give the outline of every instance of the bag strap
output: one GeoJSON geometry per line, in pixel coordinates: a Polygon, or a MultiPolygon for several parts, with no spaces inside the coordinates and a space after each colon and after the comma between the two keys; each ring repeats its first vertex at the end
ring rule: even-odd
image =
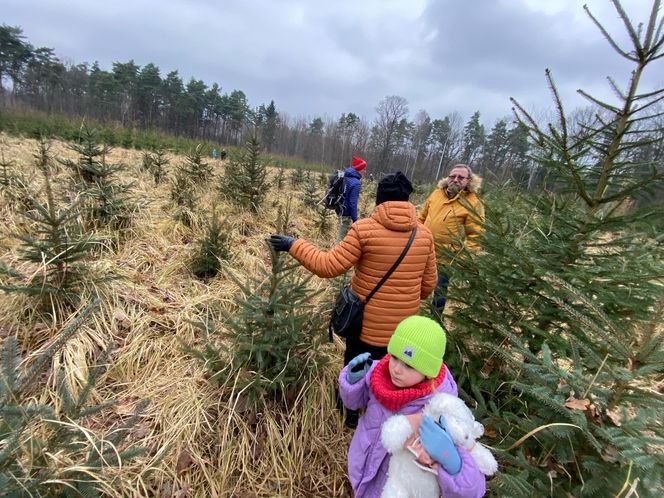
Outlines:
{"type": "Polygon", "coordinates": [[[417,226],[415,226],[405,247],[396,261],[380,281],[369,294],[365,300],[364,304],[368,303],[373,296],[391,275],[402,261],[411,246],[416,234],[417,226]]]}

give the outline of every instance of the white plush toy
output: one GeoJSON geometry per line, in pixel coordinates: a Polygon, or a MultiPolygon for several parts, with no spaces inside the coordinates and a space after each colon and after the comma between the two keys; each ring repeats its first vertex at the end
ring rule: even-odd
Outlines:
{"type": "MultiPolygon", "coordinates": [[[[388,469],[388,476],[381,498],[436,498],[441,495],[435,473],[418,464],[413,454],[407,447],[415,440],[418,422],[416,416],[394,415],[383,424],[381,430],[381,442],[391,456],[388,469]]],[[[471,411],[459,397],[439,392],[424,407],[421,415],[426,415],[437,421],[442,414],[445,418],[448,432],[455,444],[466,449],[474,459],[480,471],[485,475],[493,475],[497,470],[497,463],[491,452],[476,440],[484,434],[484,427],[476,421],[471,411]]]]}

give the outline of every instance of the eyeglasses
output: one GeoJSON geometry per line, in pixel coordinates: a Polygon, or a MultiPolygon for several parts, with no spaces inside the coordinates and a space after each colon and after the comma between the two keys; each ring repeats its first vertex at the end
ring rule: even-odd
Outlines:
{"type": "Polygon", "coordinates": [[[453,180],[455,179],[464,180],[469,178],[464,176],[458,175],[452,175],[448,176],[448,179],[453,180]]]}

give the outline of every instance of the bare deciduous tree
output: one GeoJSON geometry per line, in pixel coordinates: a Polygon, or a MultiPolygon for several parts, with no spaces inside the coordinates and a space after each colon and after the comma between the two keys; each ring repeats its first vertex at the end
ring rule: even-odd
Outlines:
{"type": "Polygon", "coordinates": [[[398,146],[396,139],[400,123],[402,119],[406,118],[409,112],[408,103],[405,98],[398,96],[386,96],[378,105],[376,109],[377,115],[372,132],[372,141],[377,153],[377,157],[378,167],[382,170],[388,170],[390,165],[392,155],[398,146]]]}

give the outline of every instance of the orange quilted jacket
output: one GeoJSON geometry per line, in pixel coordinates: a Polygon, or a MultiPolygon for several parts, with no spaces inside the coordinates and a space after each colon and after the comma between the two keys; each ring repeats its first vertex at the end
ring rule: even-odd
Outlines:
{"type": "Polygon", "coordinates": [[[416,237],[402,262],[365,307],[361,340],[374,346],[386,346],[398,323],[406,317],[419,313],[421,300],[429,295],[434,290],[437,280],[434,242],[431,232],[417,220],[415,206],[409,202],[399,201],[388,201],[376,207],[371,217],[353,223],[346,237],[336,246],[327,252],[321,251],[305,240],[301,239],[296,240],[290,250],[290,254],[306,268],[320,277],[327,278],[339,276],[352,267],[355,268],[350,287],[364,300],[397,259],[408,241],[413,228],[417,225],[416,237]]]}

